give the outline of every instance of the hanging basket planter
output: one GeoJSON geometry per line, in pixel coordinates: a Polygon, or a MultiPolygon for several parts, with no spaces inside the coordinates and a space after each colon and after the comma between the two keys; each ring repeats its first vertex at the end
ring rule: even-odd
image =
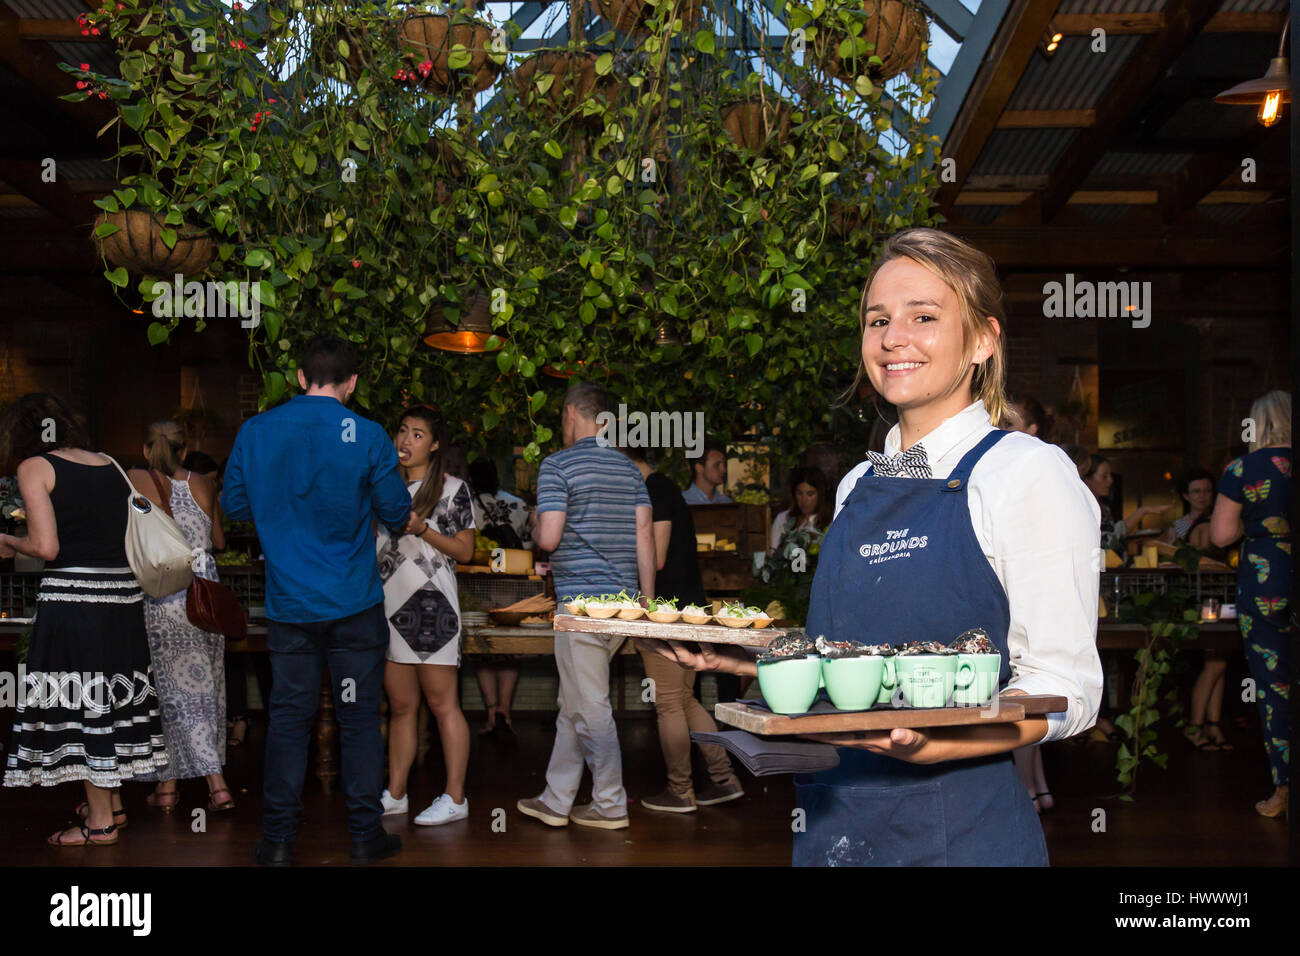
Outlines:
{"type": "Polygon", "coordinates": [[[440,94],[455,91],[482,92],[493,84],[501,68],[491,57],[492,27],[483,21],[467,19],[461,15],[412,14],[403,20],[400,28],[399,45],[404,55],[412,60],[415,82],[427,91],[440,94]],[[452,50],[456,46],[464,47],[463,51],[452,50]]]}
{"type": "MultiPolygon", "coordinates": [[[[647,23],[664,10],[663,5],[658,10],[647,0],[594,0],[602,18],[619,32],[636,35],[644,35],[650,32],[647,23]]],[[[684,30],[700,24],[703,4],[701,0],[665,0],[670,6],[676,5],[675,17],[681,19],[684,30]]]]}
{"type": "MultiPolygon", "coordinates": [[[[537,54],[524,61],[513,72],[512,77],[523,100],[550,114],[581,111],[584,103],[591,97],[600,97],[608,110],[617,103],[621,88],[620,80],[611,74],[599,75],[596,70],[597,57],[591,53],[548,52],[537,54]],[[552,77],[548,85],[546,76],[552,77]]],[[[588,118],[598,121],[601,115],[597,113],[588,118]]]]}
{"type": "Polygon", "coordinates": [[[462,158],[463,143],[453,141],[457,135],[454,130],[439,129],[426,142],[424,148],[427,154],[441,166],[444,173],[435,179],[435,196],[437,203],[445,207],[452,203],[452,192],[456,184],[464,181],[466,166],[462,158]]]}
{"type": "Polygon", "coordinates": [[[813,54],[823,71],[849,84],[859,75],[866,74],[876,83],[887,80],[912,68],[921,59],[923,43],[929,35],[925,16],[917,6],[904,0],[862,0],[862,8],[866,16],[863,28],[857,39],[871,45],[870,49],[858,52],[855,57],[841,58],[840,43],[855,39],[850,35],[829,30],[820,32],[812,43],[813,54]],[[869,63],[870,57],[879,57],[881,64],[869,63]]]}
{"type": "Polygon", "coordinates": [[[170,229],[159,216],[144,210],[125,210],[114,213],[103,213],[95,220],[92,235],[103,257],[115,266],[125,267],[130,272],[147,275],[164,276],[179,274],[187,276],[202,273],[214,258],[216,250],[214,242],[198,228],[184,224],[176,228],[177,240],[171,249],[163,240],[163,232],[170,229]],[[95,234],[104,222],[117,226],[117,231],[100,239],[95,234]]]}
{"type": "Polygon", "coordinates": [[[780,101],[741,100],[722,109],[722,126],[736,146],[758,152],[763,150],[770,141],[775,140],[778,145],[784,145],[789,141],[792,112],[788,104],[780,101]]]}

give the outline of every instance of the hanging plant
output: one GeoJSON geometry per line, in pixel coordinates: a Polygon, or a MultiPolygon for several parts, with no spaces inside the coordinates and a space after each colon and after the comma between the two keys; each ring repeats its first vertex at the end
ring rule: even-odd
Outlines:
{"type": "Polygon", "coordinates": [[[851,85],[863,73],[878,84],[914,68],[920,59],[928,33],[924,14],[916,4],[905,0],[862,0],[860,9],[829,7],[812,43],[814,57],[825,72],[851,85]]]}
{"type": "Polygon", "coordinates": [[[442,94],[458,90],[480,92],[492,86],[501,67],[492,56],[493,29],[490,24],[473,18],[471,14],[458,10],[452,15],[417,13],[408,15],[401,23],[399,42],[404,55],[414,66],[407,71],[413,73],[422,87],[430,92],[442,94]]]}
{"type": "MultiPolygon", "coordinates": [[[[96,218],[92,232],[102,257],[111,263],[139,276],[169,277],[175,274],[190,276],[202,274],[217,253],[212,239],[197,228],[182,221],[171,225],[162,217],[144,210],[128,209],[109,213],[105,211],[96,218]]],[[[179,220],[179,215],[169,215],[169,219],[179,220]]]]}
{"type": "Polygon", "coordinates": [[[595,4],[601,15],[615,31],[637,35],[642,35],[652,32],[651,22],[667,14],[681,19],[684,28],[693,29],[701,22],[703,5],[702,0],[595,0],[595,4]]]}

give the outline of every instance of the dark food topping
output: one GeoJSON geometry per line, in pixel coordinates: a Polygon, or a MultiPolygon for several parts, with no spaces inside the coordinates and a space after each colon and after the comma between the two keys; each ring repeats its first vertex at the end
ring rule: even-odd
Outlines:
{"type": "Polygon", "coordinates": [[[950,655],[958,653],[956,650],[936,641],[915,641],[903,645],[899,651],[899,656],[932,655],[950,655]]]}
{"type": "Polygon", "coordinates": [[[998,650],[989,637],[986,631],[981,628],[972,628],[962,633],[952,642],[951,647],[961,653],[972,654],[997,654],[998,650]]]}
{"type": "Polygon", "coordinates": [[[837,659],[863,656],[865,649],[865,645],[855,641],[829,641],[823,636],[819,636],[816,640],[816,649],[822,657],[830,659],[837,659]]]}
{"type": "Polygon", "coordinates": [[[813,642],[803,636],[786,634],[773,639],[766,647],[763,657],[774,658],[782,658],[815,654],[817,649],[813,642]]]}
{"type": "Polygon", "coordinates": [[[804,653],[786,653],[774,654],[768,653],[760,656],[756,659],[758,664],[768,664],[784,662],[794,660],[804,659],[812,655],[804,653]]]}
{"type": "Polygon", "coordinates": [[[895,656],[897,653],[896,649],[890,644],[879,644],[877,645],[864,645],[861,652],[864,656],[895,656]]]}

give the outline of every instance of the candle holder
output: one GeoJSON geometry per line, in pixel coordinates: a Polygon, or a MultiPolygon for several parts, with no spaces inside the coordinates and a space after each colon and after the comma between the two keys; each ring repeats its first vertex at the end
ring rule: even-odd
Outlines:
{"type": "Polygon", "coordinates": [[[1220,606],[1220,601],[1216,598],[1208,598],[1203,603],[1201,609],[1201,620],[1204,622],[1213,622],[1219,620],[1220,606]]]}

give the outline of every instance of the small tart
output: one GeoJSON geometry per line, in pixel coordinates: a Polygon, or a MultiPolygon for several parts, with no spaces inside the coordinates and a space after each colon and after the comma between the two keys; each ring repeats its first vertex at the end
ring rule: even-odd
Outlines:
{"type": "Polygon", "coordinates": [[[627,620],[635,620],[639,619],[645,615],[645,609],[641,607],[633,608],[621,608],[617,610],[617,615],[620,619],[627,620]]]}
{"type": "Polygon", "coordinates": [[[707,613],[692,613],[682,612],[682,619],[685,623],[693,625],[707,625],[712,619],[712,615],[707,613]]]}
{"type": "Polygon", "coordinates": [[[770,625],[773,619],[770,616],[762,615],[753,619],[752,620],[754,628],[764,628],[770,625]]]}
{"type": "Polygon", "coordinates": [[[742,628],[751,626],[755,623],[755,619],[749,618],[732,617],[719,615],[716,619],[726,626],[733,628],[742,628]]]}
{"type": "Polygon", "coordinates": [[[568,613],[573,616],[583,616],[584,612],[585,604],[580,602],[573,602],[565,603],[563,606],[568,613]]]}
{"type": "Polygon", "coordinates": [[[583,607],[586,615],[596,619],[609,619],[620,613],[620,609],[616,606],[611,606],[587,604],[583,607]]]}
{"type": "Polygon", "coordinates": [[[677,622],[681,616],[681,612],[675,610],[665,609],[664,610],[648,611],[647,616],[652,621],[665,624],[677,622]]]}

